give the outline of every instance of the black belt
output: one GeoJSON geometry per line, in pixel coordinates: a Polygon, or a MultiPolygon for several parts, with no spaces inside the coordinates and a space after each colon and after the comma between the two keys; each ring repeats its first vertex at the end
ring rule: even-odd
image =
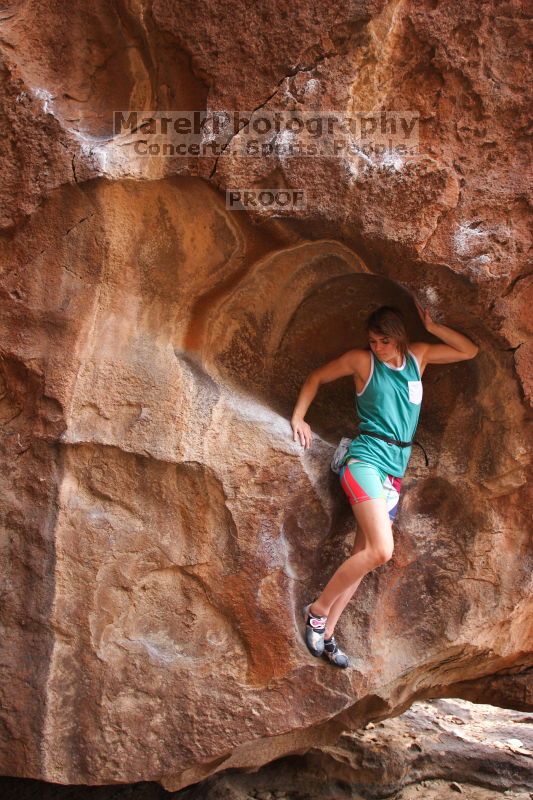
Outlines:
{"type": "Polygon", "coordinates": [[[415,445],[421,448],[421,449],[424,454],[426,467],[429,467],[429,460],[426,452],[423,446],[419,442],[415,440],[406,442],[394,439],[381,434],[360,430],[359,430],[355,436],[362,434],[377,438],[386,442],[403,448],[415,445]]]}

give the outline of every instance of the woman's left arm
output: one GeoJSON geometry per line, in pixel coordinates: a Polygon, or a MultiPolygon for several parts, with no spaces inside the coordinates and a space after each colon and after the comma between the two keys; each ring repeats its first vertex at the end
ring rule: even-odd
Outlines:
{"type": "Polygon", "coordinates": [[[444,325],[434,322],[431,318],[429,312],[416,303],[417,308],[426,330],[444,342],[445,344],[416,343],[411,346],[421,364],[421,369],[428,364],[446,364],[474,358],[479,353],[479,348],[466,336],[444,325]]]}

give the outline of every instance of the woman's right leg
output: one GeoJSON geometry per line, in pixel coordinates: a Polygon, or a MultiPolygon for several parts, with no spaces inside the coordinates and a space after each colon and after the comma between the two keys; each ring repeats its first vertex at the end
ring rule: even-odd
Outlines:
{"type": "Polygon", "coordinates": [[[318,598],[311,605],[310,610],[314,615],[329,616],[335,602],[343,595],[347,595],[355,583],[361,580],[363,576],[378,566],[387,562],[392,556],[394,546],[391,523],[388,515],[384,498],[376,498],[353,504],[353,509],[358,525],[365,533],[365,547],[344,561],[334,574],[318,598]]]}

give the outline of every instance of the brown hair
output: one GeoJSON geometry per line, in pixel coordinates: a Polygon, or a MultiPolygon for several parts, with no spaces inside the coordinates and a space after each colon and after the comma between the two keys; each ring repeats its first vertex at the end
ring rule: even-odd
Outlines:
{"type": "Polygon", "coordinates": [[[366,322],[366,329],[368,333],[373,332],[396,340],[397,347],[402,357],[407,357],[409,344],[409,340],[403,316],[400,310],[391,306],[381,306],[369,315],[366,322]]]}

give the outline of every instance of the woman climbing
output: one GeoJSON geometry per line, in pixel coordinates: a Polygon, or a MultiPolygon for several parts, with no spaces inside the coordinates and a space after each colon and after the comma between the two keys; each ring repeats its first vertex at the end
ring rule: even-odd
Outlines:
{"type": "Polygon", "coordinates": [[[304,608],[306,646],[315,657],[325,654],[332,663],[342,668],[349,667],[349,660],[336,643],[334,632],[337,621],[365,575],[391,558],[393,551],[392,521],[397,511],[402,479],[410,457],[412,441],[418,422],[423,391],[421,378],[427,364],[446,364],[474,358],[479,348],[465,336],[431,319],[430,314],[417,303],[417,308],[426,330],[441,340],[443,344],[409,343],[401,311],[385,305],[369,315],[366,324],[369,349],[354,349],[310,373],[302,387],[291,420],[294,441],[308,449],[312,441],[312,432],[304,417],[320,386],[345,376],[353,375],[360,430],[350,444],[340,471],[340,480],[357,522],[357,532],[352,554],[335,572],[320,595],[304,608]]]}

